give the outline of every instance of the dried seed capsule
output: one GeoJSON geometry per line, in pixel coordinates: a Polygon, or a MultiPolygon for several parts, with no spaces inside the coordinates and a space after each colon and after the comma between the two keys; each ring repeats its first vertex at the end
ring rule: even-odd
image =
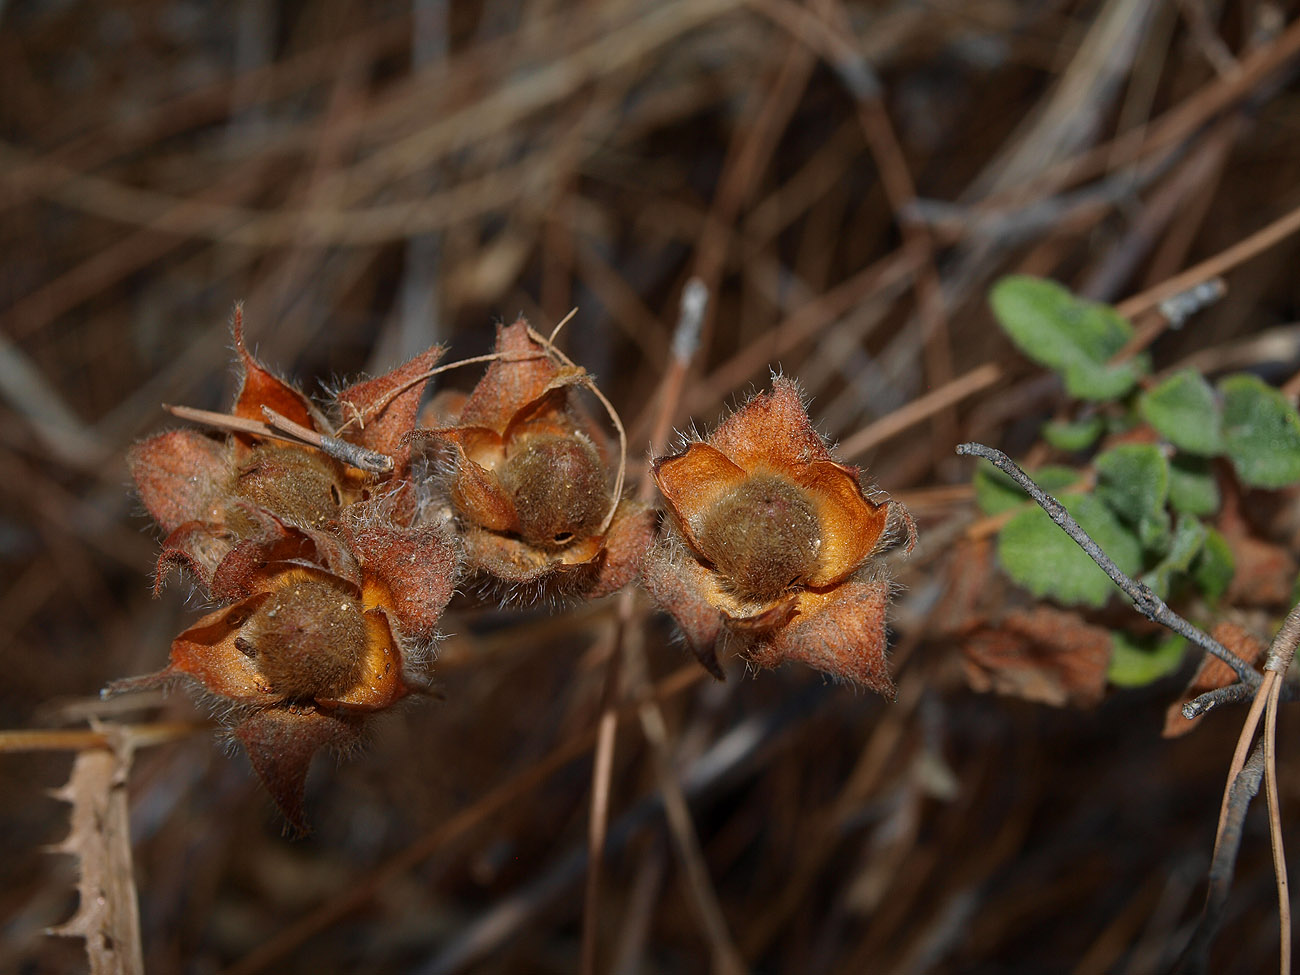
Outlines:
{"type": "Polygon", "coordinates": [[[773,599],[798,582],[814,567],[821,544],[820,526],[812,504],[803,490],[775,476],[760,474],[753,476],[722,497],[703,515],[697,534],[701,551],[712,560],[739,597],[756,600],[773,599]]]}
{"type": "Polygon", "coordinates": [[[274,692],[290,698],[340,697],[355,685],[362,675],[368,636],[361,603],[357,598],[324,578],[298,576],[264,600],[242,628],[235,645],[252,659],[274,692]]]}
{"type": "Polygon", "coordinates": [[[240,467],[234,489],[235,493],[289,522],[307,527],[322,527],[338,517],[343,497],[343,487],[337,466],[319,453],[305,448],[275,444],[264,444],[255,448],[247,461],[240,467]]]}
{"type": "Polygon", "coordinates": [[[517,514],[520,536],[531,544],[542,546],[566,545],[596,528],[608,510],[610,504],[604,468],[594,447],[587,439],[575,437],[533,436],[507,458],[501,477],[502,484],[511,497],[517,514]]]}

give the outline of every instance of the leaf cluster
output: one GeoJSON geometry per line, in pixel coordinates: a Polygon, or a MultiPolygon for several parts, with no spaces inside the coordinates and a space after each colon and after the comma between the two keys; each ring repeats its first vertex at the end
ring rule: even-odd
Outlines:
{"type": "MultiPolygon", "coordinates": [[[[990,293],[996,322],[1023,354],[1058,373],[1074,402],[1068,415],[1045,422],[1040,434],[1052,448],[1072,456],[1089,455],[1087,466],[1047,465],[1032,473],[1037,482],[1058,498],[1123,572],[1144,582],[1162,599],[1197,597],[1214,604],[1226,593],[1236,570],[1229,542],[1216,526],[1226,485],[1274,491],[1300,482],[1300,415],[1283,394],[1252,374],[1234,373],[1212,384],[1196,370],[1181,370],[1157,382],[1150,378],[1150,360],[1143,354],[1125,355],[1134,337],[1134,327],[1111,307],[1079,298],[1057,283],[1025,276],[1003,278],[990,293]]],[[[1047,597],[1065,605],[1102,608],[1115,590],[1106,576],[1007,476],[985,463],[975,473],[974,489],[982,512],[1005,518],[997,537],[998,560],[1010,578],[1037,597],[1047,597]]],[[[1179,666],[1183,644],[1177,639],[1149,640],[1115,633],[1109,678],[1114,684],[1144,684],[1179,666]]]]}

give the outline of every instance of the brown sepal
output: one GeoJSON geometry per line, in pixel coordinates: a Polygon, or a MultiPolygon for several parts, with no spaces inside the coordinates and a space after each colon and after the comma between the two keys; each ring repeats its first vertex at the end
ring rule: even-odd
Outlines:
{"type": "MultiPolygon", "coordinates": [[[[1179,698],[1168,708],[1162,735],[1168,738],[1178,737],[1190,731],[1204,718],[1203,714],[1189,720],[1182,715],[1182,707],[1200,695],[1237,682],[1236,673],[1225,663],[1207,652],[1193,677],[1179,698]]],[[[1211,636],[1247,663],[1255,666],[1264,654],[1268,646],[1248,629],[1233,622],[1221,622],[1211,630],[1211,636]]]]}
{"type": "Polygon", "coordinates": [[[1086,623],[1078,614],[1041,606],[1033,610],[1011,612],[997,626],[982,625],[972,628],[960,642],[968,681],[976,691],[989,691],[1056,706],[1091,707],[1100,701],[1104,693],[1111,652],[1111,634],[1104,628],[1086,623]]]}
{"type": "Polygon", "coordinates": [[[223,526],[206,522],[191,521],[180,526],[163,541],[155,569],[154,596],[159,597],[172,568],[188,571],[204,588],[210,587],[214,572],[235,542],[235,535],[223,526]]]}
{"type": "Polygon", "coordinates": [[[590,598],[598,598],[616,591],[634,580],[640,575],[646,554],[655,536],[657,521],[656,511],[644,504],[633,500],[622,500],[619,505],[604,541],[606,556],[594,586],[585,594],[590,598]]]}
{"type": "Polygon", "coordinates": [[[262,407],[268,407],[292,421],[319,432],[325,432],[318,423],[315,411],[302,393],[264,368],[248,351],[243,334],[242,306],[236,306],[232,325],[232,332],[241,378],[240,388],[230,413],[238,417],[264,422],[265,418],[262,407]]]}
{"type": "Polygon", "coordinates": [[[805,591],[797,595],[795,614],[788,624],[779,625],[766,636],[757,636],[740,644],[739,651],[745,656],[762,667],[773,667],[790,660],[801,662],[833,677],[864,686],[891,700],[895,697],[895,686],[889,674],[886,659],[886,615],[889,593],[888,583],[882,580],[864,581],[849,580],[825,592],[805,591]]]}
{"type": "Polygon", "coordinates": [[[708,442],[749,473],[761,468],[780,470],[832,459],[823,439],[814,428],[803,404],[797,383],[783,376],[775,376],[772,391],[754,395],[738,410],[721,423],[708,442]]]}
{"type": "Polygon", "coordinates": [[[308,830],[304,808],[305,785],[311,761],[317,751],[327,747],[345,749],[356,744],[360,737],[357,719],[349,716],[322,712],[309,705],[287,704],[257,711],[242,720],[233,730],[233,735],[243,746],[255,771],[282,814],[297,834],[305,834],[308,830]]]}
{"type": "Polygon", "coordinates": [[[285,570],[285,563],[312,561],[316,554],[315,546],[307,536],[298,530],[283,529],[275,538],[247,539],[235,544],[217,567],[209,582],[210,593],[214,600],[222,602],[235,602],[269,588],[275,575],[285,570]]]}
{"type": "Polygon", "coordinates": [[[420,403],[427,381],[420,378],[431,370],[444,353],[444,349],[436,345],[382,376],[352,385],[340,393],[337,399],[337,412],[341,431],[347,440],[369,449],[394,457],[398,472],[409,462],[410,446],[406,438],[415,428],[420,403]]]}
{"type": "Polygon", "coordinates": [[[726,677],[717,656],[717,643],[722,627],[722,615],[709,596],[716,595],[716,576],[695,559],[685,548],[685,544],[676,533],[665,533],[656,540],[645,557],[642,572],[642,583],[656,605],[670,615],[677,624],[692,652],[709,673],[720,681],[726,677]]]}
{"type": "Polygon", "coordinates": [[[402,529],[381,526],[359,527],[349,526],[346,531],[349,544],[363,572],[363,601],[368,606],[383,606],[391,612],[404,636],[424,641],[433,637],[440,617],[454,591],[458,566],[458,549],[446,529],[432,525],[402,529]]]}
{"type": "Polygon", "coordinates": [[[131,447],[127,456],[128,468],[144,505],[154,520],[168,535],[187,522],[211,520],[210,513],[214,498],[224,492],[232,476],[226,445],[195,430],[174,430],[151,438],[131,447]]]}
{"type": "Polygon", "coordinates": [[[460,413],[459,424],[465,426],[483,426],[502,434],[517,412],[544,394],[557,373],[557,367],[542,347],[528,335],[528,323],[521,317],[511,326],[498,326],[494,351],[503,357],[490,363],[484,375],[466,401],[460,413]]]}

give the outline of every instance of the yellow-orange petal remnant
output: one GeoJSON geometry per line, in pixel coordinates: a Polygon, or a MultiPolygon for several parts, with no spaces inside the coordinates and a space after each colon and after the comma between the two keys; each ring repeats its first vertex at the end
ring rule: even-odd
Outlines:
{"type": "Polygon", "coordinates": [[[771,393],[758,394],[726,420],[711,437],[655,461],[652,470],[671,516],[663,537],[647,557],[643,580],[655,601],[675,618],[702,664],[720,678],[719,646],[726,642],[754,664],[771,667],[792,659],[891,696],[894,688],[885,665],[885,619],[889,588],[878,556],[900,540],[915,541],[911,520],[902,506],[877,492],[865,492],[857,469],[837,462],[810,422],[795,382],[776,376],[771,393]]]}

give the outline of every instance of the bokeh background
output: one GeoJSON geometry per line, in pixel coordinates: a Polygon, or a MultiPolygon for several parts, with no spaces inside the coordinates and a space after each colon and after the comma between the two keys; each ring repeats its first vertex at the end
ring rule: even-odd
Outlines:
{"type": "MultiPolygon", "coordinates": [[[[821,429],[917,515],[923,541],[897,575],[892,644],[900,698],[892,704],[794,668],[753,675],[733,660],[726,684],[697,679],[664,617],[645,614],[635,633],[649,666],[624,684],[628,700],[658,690],[668,764],[687,795],[706,874],[684,870],[660,804],[654,730],[624,706],[615,756],[597,935],[600,972],[714,971],[723,943],[754,972],[1144,973],[1168,966],[1195,922],[1239,708],[1172,742],[1158,735],[1180,677],[1079,710],[973,692],[953,634],[969,612],[1024,601],[971,546],[970,468],[951,448],[977,438],[1023,454],[1063,399],[1058,382],[1011,350],[985,307],[990,283],[1012,271],[1054,276],[1089,297],[1119,302],[1230,246],[1300,204],[1300,45],[1294,5],[1253,0],[681,0],[318,2],[4,2],[0,10],[0,724],[7,728],[78,726],[89,716],[205,721],[183,694],[101,706],[94,695],[108,680],[160,667],[171,637],[197,614],[180,583],[150,598],[156,540],[128,486],[124,449],[169,424],[162,402],[221,409],[232,395],[228,321],[238,300],[259,357],[314,389],[362,371],[377,374],[436,341],[463,357],[488,350],[495,323],[522,314],[547,329],[577,307],[560,344],[598,378],[631,430],[630,476],[640,480],[683,284],[694,274],[710,288],[710,316],[672,421],[706,428],[779,369],[801,380],[821,429]]],[[[131,809],[147,971],[569,972],[579,967],[592,737],[614,640],[614,600],[555,613],[463,605],[448,613],[437,675],[441,696],[377,721],[366,752],[340,765],[320,760],[308,788],[313,835],[291,842],[245,762],[204,732],[138,754],[131,778],[131,809]]],[[[41,934],[75,908],[72,863],[42,849],[65,832],[66,807],[46,794],[68,776],[68,753],[0,754],[0,971],[67,972],[85,965],[79,943],[41,934]]],[[[1282,239],[1232,270],[1227,297],[1152,345],[1156,366],[1248,367],[1280,383],[1300,369],[1297,242],[1282,239]]],[[[1276,965],[1277,921],[1266,825],[1253,811],[1214,971],[1256,973],[1276,965]]],[[[1282,716],[1283,817],[1294,817],[1300,785],[1292,717],[1282,716]]],[[[440,379],[443,389],[473,384],[472,369],[440,379]]]]}

